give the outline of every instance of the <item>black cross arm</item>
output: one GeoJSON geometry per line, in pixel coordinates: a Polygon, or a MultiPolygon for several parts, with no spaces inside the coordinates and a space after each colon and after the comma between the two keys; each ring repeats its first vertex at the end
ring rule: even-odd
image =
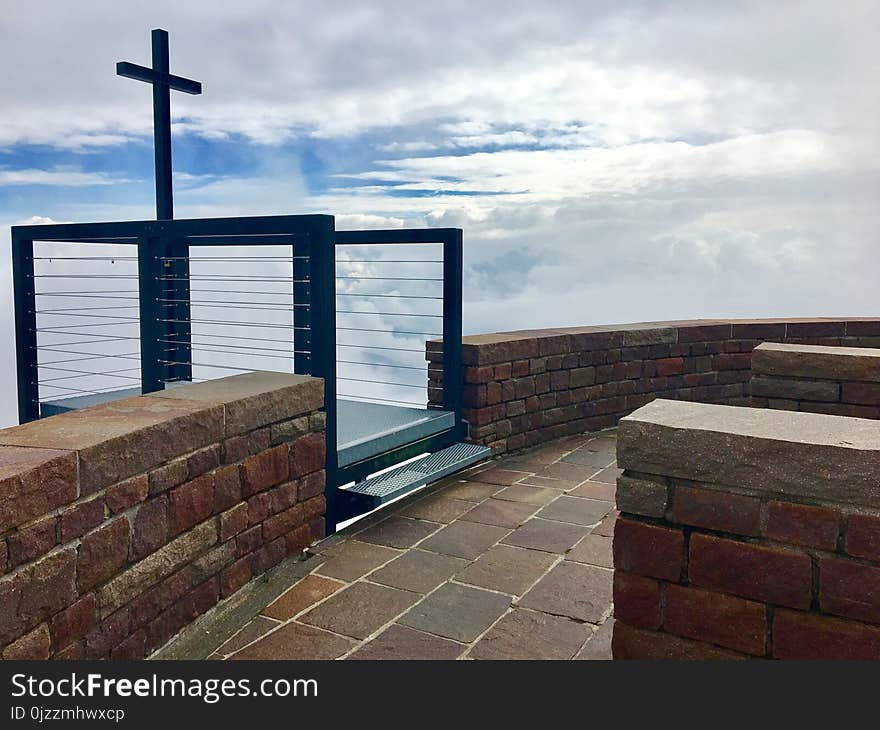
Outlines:
{"type": "Polygon", "coordinates": [[[195,81],[171,74],[160,74],[150,68],[127,62],[117,62],[117,75],[149,83],[166,83],[171,89],[194,95],[202,94],[202,86],[200,82],[195,81]]]}

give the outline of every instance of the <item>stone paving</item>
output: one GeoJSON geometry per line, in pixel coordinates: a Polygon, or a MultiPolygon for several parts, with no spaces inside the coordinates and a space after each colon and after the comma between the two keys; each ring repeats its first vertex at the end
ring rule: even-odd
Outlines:
{"type": "Polygon", "coordinates": [[[614,431],[568,438],[462,472],[316,545],[311,551],[324,560],[308,575],[287,590],[217,650],[214,659],[610,659],[612,583],[612,535],[616,476],[614,431]]]}

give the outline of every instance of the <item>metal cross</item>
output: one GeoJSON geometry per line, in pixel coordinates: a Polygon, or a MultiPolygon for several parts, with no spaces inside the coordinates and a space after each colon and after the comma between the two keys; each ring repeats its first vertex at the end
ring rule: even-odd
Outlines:
{"type": "Polygon", "coordinates": [[[152,42],[152,68],[145,67],[127,62],[117,62],[117,75],[153,84],[154,142],[157,220],[173,220],[173,200],[172,177],[170,91],[172,89],[195,95],[202,94],[202,83],[170,74],[169,69],[169,44],[167,30],[155,29],[151,32],[152,42]]]}

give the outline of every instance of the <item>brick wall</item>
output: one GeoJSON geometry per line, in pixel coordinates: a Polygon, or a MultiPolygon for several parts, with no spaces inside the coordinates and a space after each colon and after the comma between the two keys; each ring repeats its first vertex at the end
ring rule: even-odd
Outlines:
{"type": "Polygon", "coordinates": [[[4,658],[142,658],[158,648],[192,620],[289,555],[295,555],[324,534],[324,440],[323,385],[319,379],[275,373],[251,373],[100,405],[0,431],[0,654],[4,658]]]}
{"type": "MultiPolygon", "coordinates": [[[[612,426],[623,416],[657,397],[695,401],[735,404],[747,402],[752,350],[763,341],[871,347],[880,346],[880,318],[841,320],[703,320],[524,331],[464,337],[463,346],[464,416],[470,425],[471,439],[503,453],[567,435],[612,426]]],[[[426,345],[429,364],[429,402],[434,405],[442,404],[442,344],[433,340],[426,345]]]]}
{"type": "Polygon", "coordinates": [[[750,382],[751,404],[760,407],[833,414],[875,419],[880,418],[880,350],[855,347],[837,347],[764,343],[755,349],[752,362],[752,377],[750,382]]]}
{"type": "Polygon", "coordinates": [[[621,513],[614,533],[614,657],[620,659],[694,659],[755,657],[793,659],[834,658],[880,658],[880,445],[880,422],[847,417],[658,400],[621,420],[618,435],[618,463],[624,470],[618,481],[617,500],[621,513]]]}

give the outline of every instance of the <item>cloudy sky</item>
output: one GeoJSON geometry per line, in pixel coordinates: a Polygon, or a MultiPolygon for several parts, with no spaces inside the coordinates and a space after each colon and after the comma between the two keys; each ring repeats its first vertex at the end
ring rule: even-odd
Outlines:
{"type": "MultiPolygon", "coordinates": [[[[8,225],[36,220],[77,221],[152,218],[151,99],[148,86],[114,76],[117,59],[149,64],[149,29],[160,26],[170,31],[172,72],[203,81],[203,96],[173,95],[176,217],[321,212],[336,214],[338,228],[450,225],[464,228],[466,332],[693,317],[880,314],[877,278],[880,111],[880,4],[866,1],[680,2],[531,1],[323,3],[261,0],[164,2],[4,0],[0,38],[0,236],[8,241],[8,225]]],[[[4,402],[13,397],[10,313],[0,325],[4,402]]],[[[0,291],[8,314],[10,279],[8,245],[0,247],[0,291]]]]}

